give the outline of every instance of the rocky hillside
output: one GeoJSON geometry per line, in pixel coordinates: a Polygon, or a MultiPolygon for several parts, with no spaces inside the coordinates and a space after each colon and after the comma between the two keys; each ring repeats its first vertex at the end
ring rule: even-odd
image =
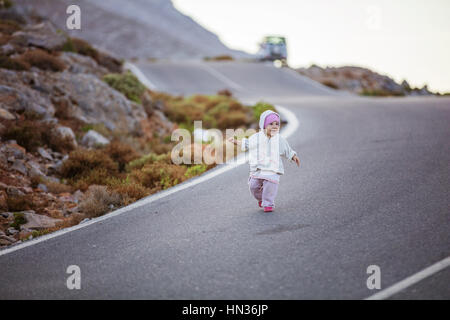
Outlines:
{"type": "MultiPolygon", "coordinates": [[[[243,52],[229,49],[222,43],[216,35],[203,28],[192,19],[176,10],[170,0],[135,0],[131,1],[115,0],[102,1],[94,0],[80,0],[75,3],[80,6],[82,13],[82,30],[69,30],[69,35],[87,40],[95,46],[116,54],[126,59],[137,58],[200,58],[223,55],[228,55],[238,58],[250,57],[250,55],[243,52]]],[[[15,0],[21,7],[34,13],[49,18],[59,29],[66,30],[66,8],[75,2],[69,0],[15,0]]]]}
{"type": "Polygon", "coordinates": [[[297,72],[323,84],[335,89],[344,90],[363,95],[374,96],[407,96],[430,95],[436,94],[429,91],[426,85],[422,88],[412,88],[405,79],[400,85],[391,78],[377,73],[365,68],[353,66],[333,67],[322,68],[314,64],[307,68],[300,68],[296,69],[297,72]]]}
{"type": "MultiPolygon", "coordinates": [[[[260,114],[272,106],[261,102],[249,109],[233,98],[229,91],[223,90],[216,95],[173,96],[160,92],[150,91],[131,73],[123,69],[123,61],[95,48],[85,40],[70,37],[46,19],[28,14],[19,6],[5,8],[4,3],[0,1],[0,248],[19,243],[99,216],[191,178],[215,166],[216,148],[212,141],[190,142],[182,148],[181,155],[193,158],[196,148],[206,155],[204,164],[187,163],[173,164],[170,153],[178,142],[170,141],[173,130],[180,127],[193,132],[193,120],[203,120],[203,129],[256,128],[260,114]]],[[[224,155],[227,146],[219,143],[224,155]]]]}
{"type": "Polygon", "coordinates": [[[8,245],[64,227],[72,225],[92,216],[83,204],[91,192],[99,192],[112,198],[102,213],[146,195],[146,190],[135,188],[133,193],[115,193],[116,199],[104,189],[86,192],[102,175],[112,177],[120,172],[126,163],[149,151],[167,152],[168,148],[161,149],[162,141],[175,128],[161,110],[162,105],[154,102],[149,92],[143,89],[137,97],[128,97],[114,88],[113,78],[123,79],[126,84],[136,80],[122,70],[122,61],[95,49],[83,40],[72,38],[60,32],[49,21],[39,22],[31,16],[21,15],[17,11],[0,9],[0,247],[8,245]],[[105,171],[91,172],[91,180],[85,177],[84,182],[74,178],[85,170],[99,165],[105,171]]]}

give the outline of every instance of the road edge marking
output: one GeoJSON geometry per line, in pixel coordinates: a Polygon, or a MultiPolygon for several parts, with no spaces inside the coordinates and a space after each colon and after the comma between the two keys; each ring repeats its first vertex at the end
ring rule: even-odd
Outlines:
{"type": "Polygon", "coordinates": [[[424,279],[450,266],[450,255],[442,260],[418,272],[391,286],[364,299],[365,300],[383,300],[388,298],[419,282],[424,279]]]}

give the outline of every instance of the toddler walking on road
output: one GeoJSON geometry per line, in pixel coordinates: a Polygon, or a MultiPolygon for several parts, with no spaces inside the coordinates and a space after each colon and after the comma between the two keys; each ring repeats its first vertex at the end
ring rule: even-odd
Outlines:
{"type": "Polygon", "coordinates": [[[258,202],[259,206],[264,208],[264,212],[272,212],[275,205],[275,198],[277,194],[280,177],[284,172],[283,164],[279,156],[282,156],[300,166],[300,162],[296,152],[291,148],[286,140],[279,135],[280,123],[280,118],[279,114],[271,110],[267,110],[261,114],[259,121],[259,126],[261,130],[248,138],[243,138],[241,142],[232,137],[227,140],[241,146],[241,150],[245,151],[249,150],[249,155],[250,173],[248,181],[249,189],[258,202]]]}

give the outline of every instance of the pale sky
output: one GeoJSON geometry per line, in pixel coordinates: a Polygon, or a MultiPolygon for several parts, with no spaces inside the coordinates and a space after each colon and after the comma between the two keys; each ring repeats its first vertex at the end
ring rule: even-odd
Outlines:
{"type": "Polygon", "coordinates": [[[365,67],[381,74],[387,75],[400,83],[404,78],[413,86],[421,87],[426,83],[431,91],[450,92],[450,0],[294,0],[171,0],[178,10],[191,17],[204,27],[218,35],[221,41],[230,48],[256,53],[258,49],[258,44],[264,36],[272,34],[286,36],[288,48],[288,63],[293,67],[308,67],[313,63],[323,67],[336,67],[346,65],[365,67]]]}

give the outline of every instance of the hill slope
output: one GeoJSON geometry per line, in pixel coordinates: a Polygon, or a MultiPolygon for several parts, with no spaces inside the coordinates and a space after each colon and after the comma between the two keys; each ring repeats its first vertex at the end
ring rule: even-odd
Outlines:
{"type": "Polygon", "coordinates": [[[16,3],[29,10],[34,10],[37,14],[47,17],[61,29],[68,31],[70,35],[85,39],[98,47],[112,52],[127,59],[136,57],[141,58],[202,58],[206,56],[231,55],[237,58],[250,57],[249,54],[227,48],[216,35],[200,26],[191,18],[177,11],[170,0],[135,0],[131,1],[111,0],[106,1],[88,0],[77,1],[82,13],[82,30],[66,30],[66,7],[74,2],[70,0],[35,0],[31,1],[25,0],[15,0],[16,3]]]}

